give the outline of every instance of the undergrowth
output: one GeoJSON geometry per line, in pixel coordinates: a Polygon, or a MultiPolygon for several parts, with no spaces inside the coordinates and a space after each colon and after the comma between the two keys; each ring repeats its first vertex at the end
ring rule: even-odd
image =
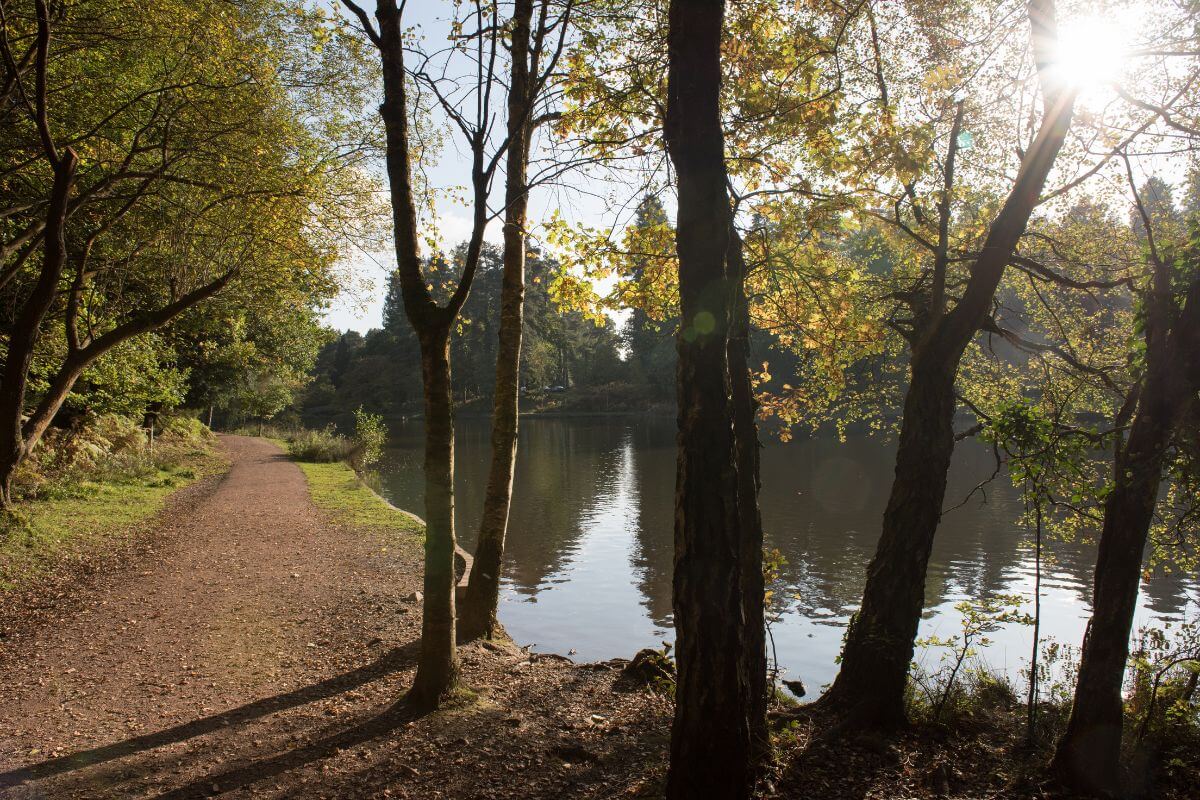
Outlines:
{"type": "MultiPolygon", "coordinates": [[[[1026,704],[1027,685],[1017,685],[1010,676],[988,670],[976,657],[969,658],[956,669],[939,668],[931,672],[918,667],[914,669],[907,696],[908,716],[920,730],[945,732],[955,735],[995,737],[1006,741],[1009,748],[1031,759],[1030,764],[1046,764],[1066,727],[1078,673],[1079,649],[1049,640],[1042,645],[1038,661],[1038,701],[1032,715],[1026,704]]],[[[1200,622],[1190,621],[1140,629],[1133,638],[1126,676],[1125,697],[1124,763],[1130,766],[1130,787],[1166,786],[1189,781],[1200,768],[1200,622]]],[[[1020,675],[1025,683],[1030,678],[1028,669],[1020,675]]]]}
{"type": "Polygon", "coordinates": [[[241,429],[240,433],[280,441],[294,461],[310,463],[328,463],[345,462],[362,475],[381,458],[388,434],[381,416],[367,413],[361,407],[354,412],[355,422],[354,436],[347,436],[338,432],[332,424],[322,429],[292,429],[260,426],[256,429],[241,429]]]}
{"type": "Polygon", "coordinates": [[[0,517],[0,591],[18,590],[66,559],[81,559],[90,549],[137,534],[139,524],[161,511],[169,494],[197,479],[220,471],[227,464],[214,448],[215,438],[198,420],[182,416],[163,419],[153,436],[132,420],[112,415],[83,420],[72,428],[51,430],[19,470],[14,483],[15,507],[0,517]]]}

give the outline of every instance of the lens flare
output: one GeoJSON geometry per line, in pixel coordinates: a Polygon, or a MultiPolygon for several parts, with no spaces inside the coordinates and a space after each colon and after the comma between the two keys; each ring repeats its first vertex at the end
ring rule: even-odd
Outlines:
{"type": "Polygon", "coordinates": [[[1059,33],[1056,66],[1062,80],[1079,89],[1095,88],[1111,84],[1118,80],[1123,73],[1127,56],[1126,37],[1120,26],[1112,20],[1094,17],[1077,20],[1063,25],[1059,33]]]}

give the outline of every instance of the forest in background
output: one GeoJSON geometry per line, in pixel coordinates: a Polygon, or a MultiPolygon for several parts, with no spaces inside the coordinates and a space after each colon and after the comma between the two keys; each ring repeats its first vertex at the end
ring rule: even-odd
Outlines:
{"type": "MultiPolygon", "coordinates": [[[[532,253],[527,263],[523,348],[521,352],[520,381],[523,412],[615,413],[630,412],[674,414],[677,315],[669,311],[654,317],[641,307],[628,307],[614,294],[605,308],[572,306],[557,293],[556,281],[562,276],[562,264],[539,253],[532,253]]],[[[270,419],[285,427],[300,422],[317,428],[332,422],[349,431],[352,412],[358,408],[390,418],[421,414],[420,348],[404,314],[398,283],[393,275],[384,302],[382,326],[361,334],[355,331],[332,333],[315,358],[307,383],[270,419]]],[[[503,264],[499,247],[484,245],[473,289],[452,339],[453,385],[460,412],[483,414],[494,394],[500,295],[503,264]]],[[[794,378],[798,357],[778,343],[768,330],[754,329],[754,357],[770,367],[772,375],[763,387],[780,387],[794,378]]],[[[666,214],[656,197],[644,197],[632,226],[633,231],[668,227],[666,214]]],[[[255,421],[255,409],[235,393],[217,404],[221,417],[232,424],[255,421]]],[[[629,287],[645,280],[643,259],[631,258],[623,263],[619,279],[629,287]]],[[[450,264],[461,264],[466,244],[457,248],[451,261],[428,265],[431,278],[456,271],[450,264]]]]}

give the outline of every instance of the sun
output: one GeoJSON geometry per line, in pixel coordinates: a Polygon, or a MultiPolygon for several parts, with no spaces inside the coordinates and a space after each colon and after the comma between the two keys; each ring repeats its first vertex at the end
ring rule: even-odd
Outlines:
{"type": "Polygon", "coordinates": [[[1114,20],[1098,17],[1086,17],[1066,23],[1060,28],[1056,57],[1056,66],[1062,80],[1081,91],[1110,85],[1120,79],[1128,58],[1126,32],[1114,20]]]}

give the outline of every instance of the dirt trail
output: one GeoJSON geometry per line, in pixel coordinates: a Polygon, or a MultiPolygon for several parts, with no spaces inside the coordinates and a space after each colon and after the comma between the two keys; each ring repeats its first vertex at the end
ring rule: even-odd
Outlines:
{"type": "Polygon", "coordinates": [[[12,644],[0,656],[0,796],[13,798],[261,796],[278,797],[506,797],[613,796],[638,787],[647,763],[661,760],[664,706],[645,694],[613,692],[613,673],[585,669],[507,647],[473,645],[463,648],[465,678],[479,696],[463,707],[416,719],[394,704],[410,678],[420,617],[419,604],[405,600],[419,585],[419,546],[415,537],[397,538],[334,524],[310,502],[303,474],[272,445],[259,439],[222,437],[232,468],[206,495],[178,501],[153,534],[153,546],[83,587],[62,612],[12,644]]]}

